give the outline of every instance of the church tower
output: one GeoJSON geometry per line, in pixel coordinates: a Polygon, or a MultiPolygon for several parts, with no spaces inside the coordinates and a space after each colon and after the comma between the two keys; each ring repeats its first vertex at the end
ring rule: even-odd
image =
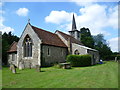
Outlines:
{"type": "Polygon", "coordinates": [[[80,31],[77,30],[75,19],[74,15],[73,13],[72,25],[72,29],[73,30],[69,31],[70,35],[80,41],[80,31]]]}

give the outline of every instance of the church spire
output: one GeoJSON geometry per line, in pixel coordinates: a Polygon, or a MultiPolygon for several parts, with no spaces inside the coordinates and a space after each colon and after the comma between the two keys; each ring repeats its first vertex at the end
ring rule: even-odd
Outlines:
{"type": "Polygon", "coordinates": [[[73,15],[72,26],[72,31],[77,30],[75,19],[74,14],[73,15]]]}
{"type": "Polygon", "coordinates": [[[69,32],[71,36],[80,41],[80,31],[77,30],[75,19],[74,14],[73,15],[72,26],[72,30],[70,31],[69,32]]]}

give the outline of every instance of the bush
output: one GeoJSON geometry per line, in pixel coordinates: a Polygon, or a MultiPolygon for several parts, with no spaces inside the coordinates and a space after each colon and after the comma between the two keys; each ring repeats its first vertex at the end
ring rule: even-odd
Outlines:
{"type": "Polygon", "coordinates": [[[70,62],[71,66],[77,67],[80,66],[87,66],[91,65],[91,60],[92,62],[91,58],[92,60],[91,55],[87,55],[89,54],[85,55],[68,55],[67,58],[67,62],[70,62]]]}

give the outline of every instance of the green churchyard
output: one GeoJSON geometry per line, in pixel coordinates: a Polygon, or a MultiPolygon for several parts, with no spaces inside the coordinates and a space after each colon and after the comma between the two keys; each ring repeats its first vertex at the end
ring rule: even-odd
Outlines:
{"type": "MultiPolygon", "coordinates": [[[[73,67],[70,69],[65,69],[59,68],[52,66],[54,67],[47,67],[41,68],[41,72],[37,72],[36,69],[27,69],[21,70],[17,69],[16,72],[17,70],[16,74],[12,73],[10,69],[7,67],[3,67],[2,74],[2,88],[118,88],[118,63],[113,61],[105,61],[104,64],[99,64],[91,66],[85,67],[73,67]]],[[[1,73],[1,69],[0,71],[1,73]]],[[[1,79],[0,81],[1,83],[1,79]]]]}

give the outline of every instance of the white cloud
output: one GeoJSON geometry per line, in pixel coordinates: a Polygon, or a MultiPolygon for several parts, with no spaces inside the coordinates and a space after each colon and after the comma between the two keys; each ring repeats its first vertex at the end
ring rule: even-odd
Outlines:
{"type": "Polygon", "coordinates": [[[101,33],[109,35],[107,34],[109,33],[106,33],[103,29],[106,25],[102,23],[105,23],[107,21],[106,10],[105,12],[106,6],[101,6],[97,4],[92,4],[94,5],[87,6],[83,8],[82,8],[79,10],[81,14],[82,15],[78,16],[77,23],[78,21],[78,27],[84,27],[82,26],[87,27],[90,29],[92,34],[95,35],[101,33]]]}
{"type": "Polygon", "coordinates": [[[93,4],[93,3],[97,1],[98,0],[69,0],[70,2],[74,2],[79,6],[89,6],[93,4]]]}
{"type": "Polygon", "coordinates": [[[2,33],[6,32],[7,33],[11,31],[12,31],[13,33],[14,29],[8,26],[6,26],[2,23],[6,20],[2,17],[0,17],[0,22],[1,20],[0,25],[0,31],[2,31],[2,33]]]}
{"type": "Polygon", "coordinates": [[[81,5],[80,2],[86,2],[84,3],[89,2],[119,2],[119,0],[69,0],[69,2],[74,2],[79,5],[81,5]]]}
{"type": "Polygon", "coordinates": [[[4,14],[5,12],[6,11],[0,10],[0,14],[4,14]]]}
{"type": "MultiPolygon", "coordinates": [[[[105,35],[110,35],[111,33],[106,31],[105,28],[107,27],[111,27],[117,30],[118,26],[117,28],[118,23],[117,25],[118,21],[118,11],[117,6],[113,8],[111,8],[105,5],[100,5],[96,3],[92,3],[88,5],[84,5],[86,6],[81,8],[80,9],[79,11],[80,15],[78,15],[75,13],[76,24],[77,24],[78,29],[83,28],[81,27],[86,27],[90,29],[92,34],[92,35],[96,35],[100,33],[104,34],[105,35]],[[106,11],[106,9],[109,9],[109,12],[106,11]]],[[[71,26],[72,14],[73,14],[72,12],[60,11],[51,11],[49,15],[49,16],[46,17],[45,20],[47,22],[58,24],[61,24],[62,26],[66,25],[64,26],[67,27],[62,29],[67,29],[67,31],[71,30],[71,26]],[[63,23],[65,24],[62,24],[63,23]]]]}
{"type": "Polygon", "coordinates": [[[17,15],[22,16],[27,16],[29,11],[27,8],[19,8],[16,12],[17,15]]]}
{"type": "MultiPolygon", "coordinates": [[[[110,46],[112,51],[117,52],[118,52],[118,37],[114,37],[116,38],[113,38],[109,40],[108,40],[110,45],[108,46],[110,46]]],[[[119,38],[120,40],[120,37],[119,38]]]]}
{"type": "Polygon", "coordinates": [[[110,8],[109,11],[109,16],[108,25],[114,28],[114,29],[118,29],[118,6],[117,6],[113,8],[110,8]]]}
{"type": "Polygon", "coordinates": [[[0,2],[0,7],[2,7],[3,6],[3,2],[1,0],[0,2]]]}
{"type": "MultiPolygon", "coordinates": [[[[116,6],[108,6],[104,4],[105,5],[98,4],[95,2],[91,2],[87,3],[83,2],[84,3],[78,2],[77,3],[77,0],[69,0],[72,1],[76,1],[76,2],[75,3],[80,6],[83,6],[79,9],[78,13],[79,12],[78,14],[74,13],[75,14],[75,18],[77,27],[78,30],[83,27],[89,28],[92,34],[92,35],[96,35],[100,33],[103,34],[105,35],[103,36],[108,36],[112,35],[112,32],[117,32],[118,28],[118,8],[117,4],[116,6]],[[106,28],[114,28],[112,29],[113,31],[109,30],[111,31],[106,31],[106,28]]],[[[48,22],[56,24],[59,24],[58,29],[60,29],[64,31],[65,32],[69,31],[70,29],[71,31],[72,16],[73,12],[59,11],[51,11],[49,15],[45,18],[45,21],[48,22]]],[[[110,42],[110,46],[113,51],[119,51],[117,50],[118,48],[117,39],[115,38],[111,38],[113,39],[107,40],[110,42]]]]}
{"type": "Polygon", "coordinates": [[[45,17],[45,21],[48,22],[56,24],[60,24],[66,22],[64,23],[69,22],[70,22],[72,13],[69,13],[65,11],[51,11],[49,15],[50,16],[45,17]]]}

